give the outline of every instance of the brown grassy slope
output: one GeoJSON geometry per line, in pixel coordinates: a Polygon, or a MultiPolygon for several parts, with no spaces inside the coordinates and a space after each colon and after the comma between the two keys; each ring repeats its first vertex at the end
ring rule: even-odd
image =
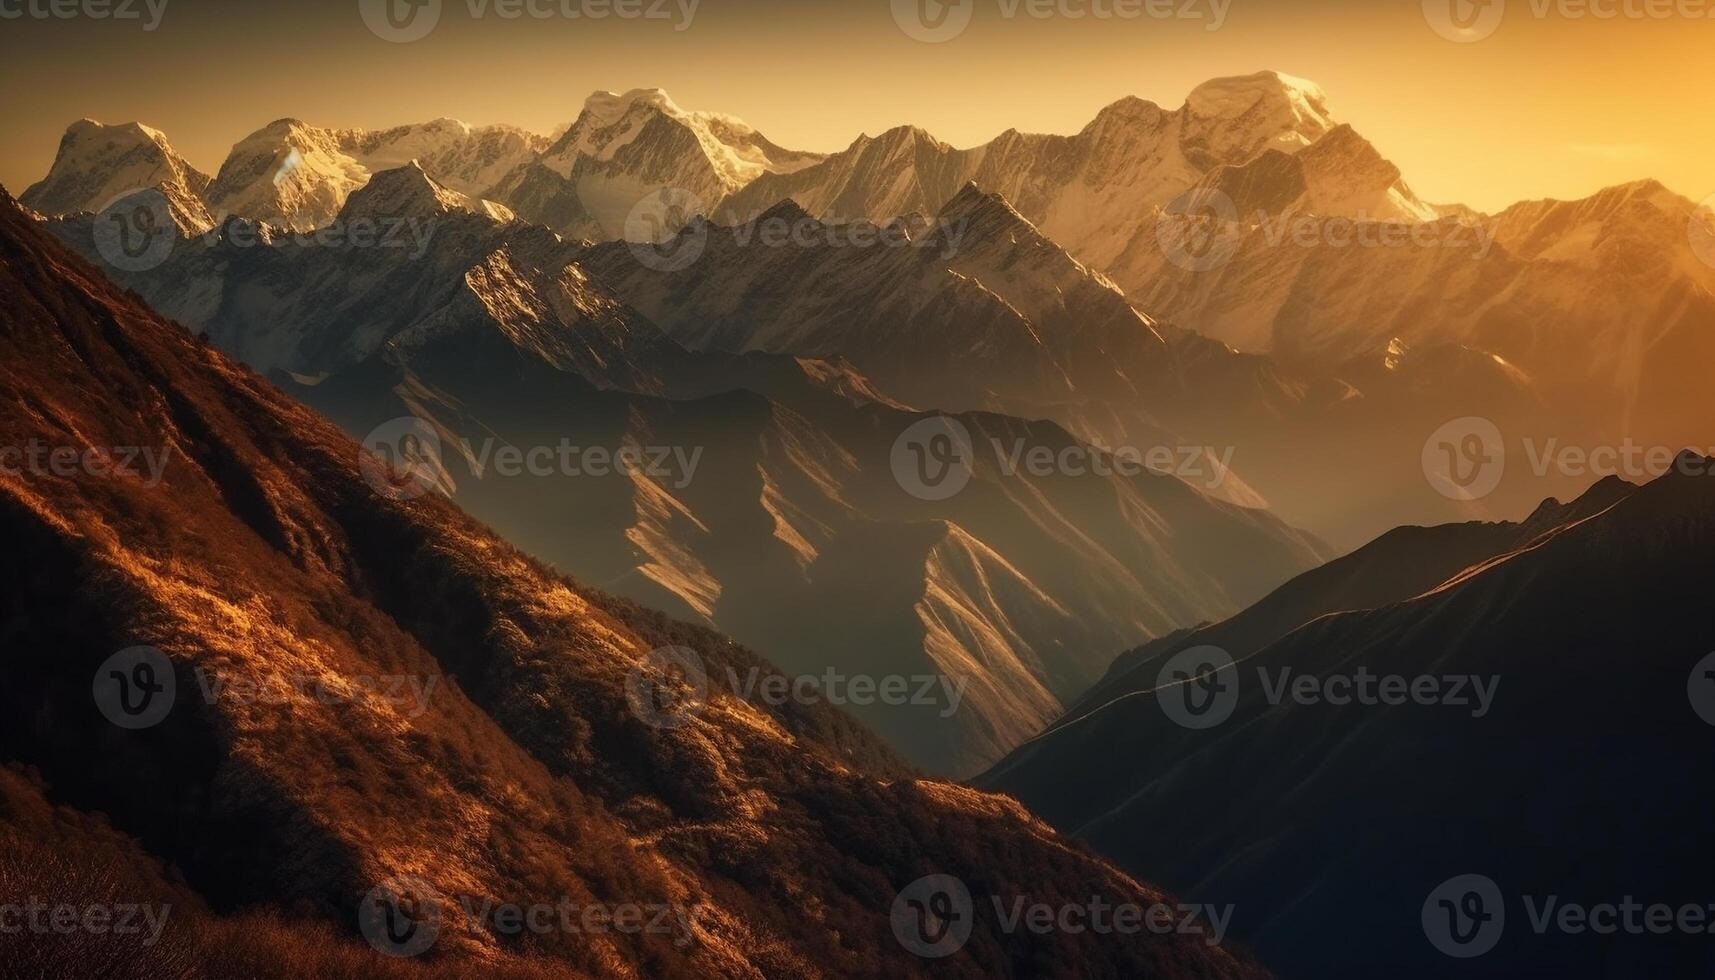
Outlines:
{"type": "MultiPolygon", "coordinates": [[[[417,874],[442,894],[518,902],[675,903],[697,909],[695,942],[664,935],[542,935],[521,942],[448,915],[430,963],[481,959],[513,971],[527,954],[602,976],[925,976],[930,968],[895,944],[887,917],[896,890],[925,873],[957,874],[974,892],[1050,902],[1147,901],[1157,894],[1064,841],[1008,801],[943,784],[912,781],[885,748],[829,709],[765,710],[721,691],[691,725],[670,731],[643,725],[625,704],[626,674],[648,650],[672,641],[698,647],[718,679],[723,661],[747,667],[754,655],[704,631],[677,625],[555,577],[437,498],[388,502],[359,478],[356,446],[326,422],[144,308],[45,236],[5,197],[0,214],[0,445],[145,446],[172,453],[159,487],[131,478],[0,472],[0,522],[15,550],[0,579],[0,628],[9,683],[0,688],[0,759],[35,766],[56,804],[103,813],[218,914],[272,917],[273,933],[326,922],[349,943],[360,896],[395,873],[417,874]],[[109,654],[138,643],[160,647],[173,661],[180,699],[166,722],[140,732],[110,726],[91,704],[90,679],[109,654]],[[198,681],[308,677],[339,691],[359,676],[400,674],[441,680],[421,715],[374,696],[256,702],[203,696],[198,681]]],[[[975,937],[959,956],[932,965],[937,975],[1239,977],[1255,970],[1195,938],[1006,933],[980,898],[975,937]]],[[[301,934],[305,957],[327,946],[324,925],[301,934]]],[[[292,973],[290,956],[268,957],[292,973]]]]}

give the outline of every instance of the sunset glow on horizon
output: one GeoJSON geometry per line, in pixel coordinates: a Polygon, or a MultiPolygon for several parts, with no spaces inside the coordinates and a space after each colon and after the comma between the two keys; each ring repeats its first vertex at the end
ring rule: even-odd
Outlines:
{"type": "Polygon", "coordinates": [[[1653,176],[1694,201],[1715,191],[1706,162],[1715,152],[1715,92],[1699,69],[1715,39],[1715,19],[1683,15],[1653,19],[1647,10],[1691,11],[1697,3],[1515,1],[1491,36],[1466,44],[1440,37],[1421,2],[1328,3],[1291,10],[1247,0],[1137,0],[973,0],[969,27],[941,44],[908,37],[888,2],[634,0],[660,18],[566,17],[578,4],[452,0],[428,37],[392,44],[366,29],[356,1],[298,5],[168,0],[153,31],[119,20],[0,19],[8,53],[0,72],[10,91],[31,93],[11,103],[0,180],[15,194],[45,175],[66,124],[85,115],[107,123],[140,121],[159,129],[197,168],[215,173],[233,143],[275,118],[290,116],[320,126],[377,128],[452,116],[473,124],[507,122],[547,134],[570,123],[591,91],[662,87],[683,107],[737,115],[783,147],[829,152],[899,124],[913,124],[960,148],[984,143],[1006,129],[1074,134],[1104,106],[1131,94],[1174,109],[1206,78],[1274,69],[1315,81],[1326,90],[1331,111],[1371,140],[1424,199],[1497,209],[1520,199],[1584,196],[1606,186],[1653,176]],[[146,53],[151,71],[113,55],[120,49],[146,53]],[[1589,71],[1565,69],[1582,58],[1589,71]]]}

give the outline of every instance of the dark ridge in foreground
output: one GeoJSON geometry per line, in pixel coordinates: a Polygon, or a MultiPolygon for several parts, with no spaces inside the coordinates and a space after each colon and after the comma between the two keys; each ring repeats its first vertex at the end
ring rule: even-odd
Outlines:
{"type": "MultiPolygon", "coordinates": [[[[1157,641],[1122,658],[1102,684],[1065,718],[977,781],[1015,796],[1056,826],[1193,899],[1235,903],[1234,931],[1286,977],[1556,977],[1711,976],[1715,955],[1703,928],[1564,928],[1564,907],[1593,910],[1589,926],[1611,925],[1594,910],[1631,901],[1674,911],[1693,906],[1706,927],[1715,850],[1707,828],[1715,797],[1709,757],[1715,740],[1715,663],[1708,625],[1715,561],[1715,463],[1687,452],[1669,473],[1639,488],[1610,477],[1570,504],[1546,503],[1526,522],[1399,529],[1349,557],[1307,574],[1233,619],[1157,641]],[[1447,911],[1500,913],[1490,948],[1456,961],[1433,942],[1451,935],[1447,911]],[[1352,689],[1324,684],[1360,673],[1435,684],[1391,703],[1357,700],[1352,689]],[[1201,728],[1177,724],[1169,715],[1193,697],[1232,713],[1201,728]],[[1237,661],[1187,696],[1175,678],[1200,672],[1212,646],[1237,661]],[[1483,905],[1469,906],[1468,874],[1495,883],[1483,905]]],[[[1450,927],[1485,938],[1473,914],[1450,927]]]]}

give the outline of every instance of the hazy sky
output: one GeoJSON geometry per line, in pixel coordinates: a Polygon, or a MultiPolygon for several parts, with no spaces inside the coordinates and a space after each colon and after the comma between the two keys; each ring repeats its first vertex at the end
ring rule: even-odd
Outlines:
{"type": "MultiPolygon", "coordinates": [[[[140,120],[163,130],[192,163],[212,174],[233,142],[277,117],[294,116],[319,125],[378,127],[450,115],[473,123],[510,122],[546,132],[571,120],[591,90],[660,86],[685,108],[718,110],[742,117],[782,146],[829,151],[901,123],[913,123],[960,147],[982,142],[1007,129],[1075,133],[1104,105],[1131,93],[1175,108],[1201,79],[1271,68],[1316,80],[1327,90],[1332,111],[1372,140],[1424,198],[1494,208],[1522,198],[1579,196],[1613,183],[1653,175],[1694,200],[1715,193],[1715,85],[1709,81],[1715,17],[1634,17],[1634,13],[1715,10],[1715,0],[1493,0],[1473,13],[1504,14],[1493,34],[1473,43],[1453,43],[1433,30],[1421,0],[974,0],[970,26],[949,42],[924,44],[902,31],[890,0],[700,0],[686,26],[687,0],[531,0],[547,17],[502,18],[498,10],[526,0],[444,0],[438,25],[422,40],[390,44],[365,27],[358,0],[168,0],[153,32],[145,0],[0,0],[0,81],[4,86],[0,180],[16,194],[45,173],[66,123],[85,116],[108,122],[140,120]],[[140,20],[31,17],[49,4],[135,4],[140,20]],[[667,19],[565,17],[562,13],[617,5],[660,6],[667,19]],[[1104,16],[1143,3],[1191,15],[1188,19],[1104,16]]],[[[900,0],[914,11],[935,0],[900,0]]]]}

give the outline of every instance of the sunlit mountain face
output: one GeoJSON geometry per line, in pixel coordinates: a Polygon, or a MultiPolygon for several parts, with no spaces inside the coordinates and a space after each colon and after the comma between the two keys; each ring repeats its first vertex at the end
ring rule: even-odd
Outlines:
{"type": "Polygon", "coordinates": [[[0,975],[24,977],[1558,977],[1710,976],[1715,969],[1708,751],[1715,742],[1715,653],[1705,623],[1715,514],[1715,209],[1707,195],[1709,89],[1698,73],[1715,21],[1694,5],[1017,3],[379,2],[229,5],[140,2],[0,5],[10,99],[0,170],[0,520],[7,530],[0,727],[0,975]]]}

